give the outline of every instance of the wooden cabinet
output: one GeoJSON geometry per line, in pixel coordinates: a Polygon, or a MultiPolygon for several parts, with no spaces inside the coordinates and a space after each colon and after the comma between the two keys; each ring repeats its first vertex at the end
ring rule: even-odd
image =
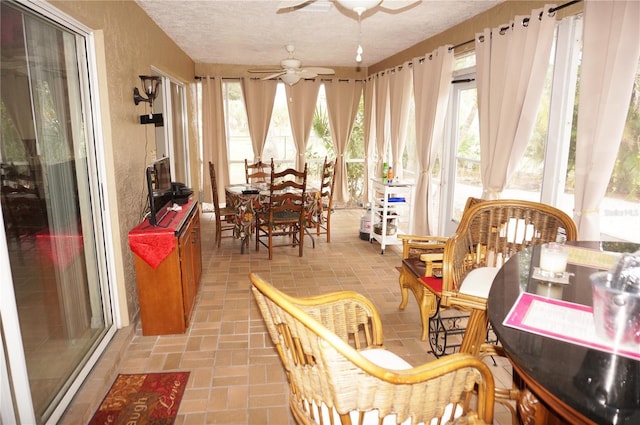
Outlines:
{"type": "MultiPolygon", "coordinates": [[[[167,226],[160,222],[158,226],[150,226],[146,220],[129,233],[129,242],[134,254],[142,329],[143,335],[160,335],[184,333],[189,326],[191,314],[199,286],[202,268],[199,209],[196,201],[191,201],[183,207],[182,214],[176,214],[167,226]],[[162,258],[158,265],[148,260],[156,254],[153,249],[168,251],[161,253],[162,258]]],[[[160,258],[155,258],[156,263],[160,258]]]]}

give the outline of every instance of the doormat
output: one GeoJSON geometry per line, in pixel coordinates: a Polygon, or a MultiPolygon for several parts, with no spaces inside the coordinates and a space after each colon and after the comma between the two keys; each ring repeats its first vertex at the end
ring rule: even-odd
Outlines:
{"type": "Polygon", "coordinates": [[[169,425],[174,423],[177,413],[189,376],[189,372],[177,372],[173,373],[119,374],[88,425],[103,425],[107,424],[114,425],[122,424],[159,425],[169,425]]]}

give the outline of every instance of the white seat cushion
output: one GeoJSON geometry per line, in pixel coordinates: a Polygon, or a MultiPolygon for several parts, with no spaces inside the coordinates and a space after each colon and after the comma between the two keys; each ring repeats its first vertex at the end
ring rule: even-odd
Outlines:
{"type": "Polygon", "coordinates": [[[459,292],[462,294],[484,298],[488,298],[489,292],[495,276],[500,268],[496,267],[482,267],[473,270],[467,274],[460,286],[459,292]]]}
{"type": "Polygon", "coordinates": [[[378,366],[386,369],[401,370],[412,369],[411,365],[403,359],[395,354],[385,349],[376,348],[374,349],[367,349],[360,351],[360,354],[367,359],[378,366]]]}

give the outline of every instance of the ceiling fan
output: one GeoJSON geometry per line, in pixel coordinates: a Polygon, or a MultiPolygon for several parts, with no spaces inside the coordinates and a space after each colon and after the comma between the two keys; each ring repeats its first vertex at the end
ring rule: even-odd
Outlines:
{"type": "Polygon", "coordinates": [[[254,73],[269,73],[271,74],[261,79],[266,80],[279,78],[287,84],[292,85],[298,82],[300,79],[313,78],[321,74],[326,75],[334,74],[334,70],[329,68],[319,67],[311,67],[301,68],[301,60],[294,58],[293,54],[295,50],[294,46],[290,44],[285,47],[289,55],[288,58],[284,59],[280,62],[282,69],[278,70],[272,70],[250,69],[249,72],[254,73]]]}
{"type": "Polygon", "coordinates": [[[363,49],[361,40],[361,22],[362,16],[366,11],[377,7],[381,10],[390,13],[398,13],[410,9],[419,4],[423,0],[281,0],[277,13],[285,13],[298,10],[308,6],[324,4],[327,8],[331,6],[331,1],[346,9],[355,12],[357,16],[359,28],[359,35],[358,46],[356,50],[356,63],[362,62],[363,49]]]}
{"type": "Polygon", "coordinates": [[[375,7],[380,6],[380,10],[388,12],[401,11],[401,9],[408,8],[414,4],[419,2],[422,0],[281,0],[277,13],[283,13],[290,12],[301,9],[314,3],[328,3],[333,2],[338,4],[348,10],[356,12],[359,16],[363,13],[375,7]]]}

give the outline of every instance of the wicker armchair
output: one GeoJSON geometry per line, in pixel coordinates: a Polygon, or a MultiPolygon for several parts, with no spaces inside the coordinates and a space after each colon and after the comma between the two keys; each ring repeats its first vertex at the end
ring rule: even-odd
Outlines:
{"type": "MultiPolygon", "coordinates": [[[[436,298],[436,311],[429,319],[429,342],[436,356],[447,353],[449,336],[453,334],[465,333],[458,351],[483,358],[489,356],[504,355],[500,347],[485,343],[488,335],[488,319],[486,308],[488,294],[495,275],[504,262],[512,255],[529,246],[560,240],[572,241],[577,239],[577,228],[572,219],[565,213],[551,206],[539,203],[519,200],[496,200],[477,203],[465,210],[455,234],[446,241],[442,257],[437,259],[442,269],[442,279],[420,278],[424,285],[436,298]],[[468,313],[465,323],[443,319],[440,308],[454,308],[468,313]]],[[[496,401],[510,409],[515,423],[516,413],[511,402],[520,396],[516,388],[498,388],[495,393],[496,401]]],[[[433,268],[434,254],[421,255],[427,269],[433,268]]]]}
{"type": "MultiPolygon", "coordinates": [[[[403,311],[407,306],[409,290],[413,293],[418,304],[422,328],[421,340],[426,340],[429,335],[429,319],[438,309],[437,303],[439,302],[433,291],[428,289],[422,278],[433,276],[435,271],[441,276],[441,259],[447,237],[435,236],[397,235],[402,240],[403,246],[402,261],[400,271],[399,282],[402,299],[399,308],[403,311]]],[[[483,200],[471,197],[467,200],[464,210],[465,211],[483,200]]]]}
{"type": "Polygon", "coordinates": [[[288,296],[252,273],[250,277],[253,292],[269,333],[284,367],[290,387],[290,407],[297,424],[325,424],[388,423],[429,423],[434,418],[457,416],[465,423],[491,423],[493,419],[494,381],[489,368],[475,356],[458,353],[414,368],[382,347],[382,330],[379,316],[375,308],[367,299],[356,293],[348,291],[301,299],[288,296]],[[470,400],[475,387],[477,391],[477,410],[470,409],[470,400]]]}
{"type": "Polygon", "coordinates": [[[464,214],[455,234],[446,242],[442,260],[443,273],[441,291],[437,291],[430,287],[441,300],[441,306],[486,310],[487,297],[495,273],[510,256],[529,246],[562,240],[572,241],[577,239],[577,227],[569,216],[557,208],[540,203],[520,200],[496,200],[483,202],[472,207],[464,214]],[[491,279],[482,279],[488,275],[491,279]]]}

